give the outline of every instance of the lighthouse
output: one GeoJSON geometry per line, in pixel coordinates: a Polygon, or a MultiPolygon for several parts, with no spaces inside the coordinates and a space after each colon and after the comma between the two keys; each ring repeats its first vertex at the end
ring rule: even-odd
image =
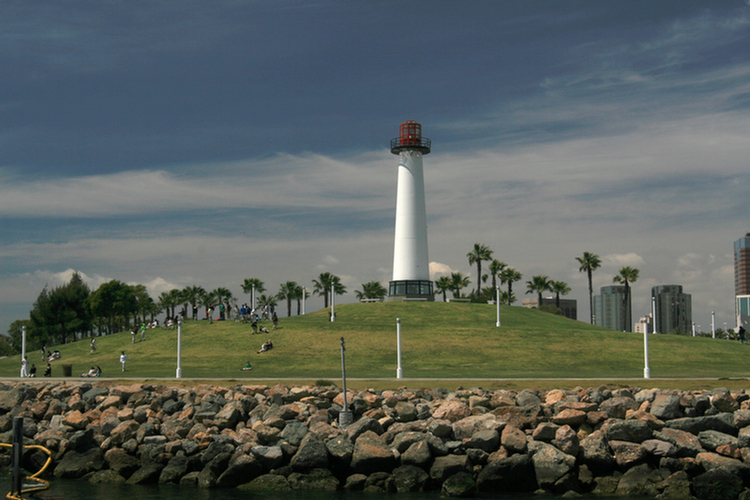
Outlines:
{"type": "Polygon", "coordinates": [[[389,285],[389,301],[418,300],[434,301],[433,284],[430,279],[429,270],[426,214],[422,157],[431,151],[431,141],[421,136],[421,125],[415,121],[407,121],[399,126],[399,137],[391,139],[391,152],[399,156],[393,264],[393,278],[389,285]]]}

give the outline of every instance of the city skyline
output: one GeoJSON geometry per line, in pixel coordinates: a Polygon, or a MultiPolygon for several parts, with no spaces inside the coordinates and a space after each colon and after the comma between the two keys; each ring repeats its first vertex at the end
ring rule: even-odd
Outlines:
{"type": "MultiPolygon", "coordinates": [[[[588,282],[575,259],[587,251],[599,255],[603,265],[592,274],[594,291],[610,284],[622,266],[638,267],[641,277],[632,286],[632,318],[649,313],[651,287],[679,283],[692,298],[693,320],[706,332],[714,310],[719,328],[735,326],[733,242],[750,231],[747,210],[750,113],[750,3],[739,1],[699,2],[473,2],[459,9],[453,2],[310,3],[185,2],[167,5],[145,2],[6,4],[0,17],[0,60],[7,75],[0,82],[0,221],[0,334],[16,319],[24,319],[45,284],[54,287],[70,280],[71,269],[80,272],[92,289],[111,279],[144,284],[155,299],[162,291],[194,285],[228,288],[244,303],[241,285],[244,278],[259,277],[271,293],[289,279],[309,287],[322,271],[339,275],[349,292],[336,303],[353,302],[362,282],[391,280],[397,171],[388,144],[405,120],[418,120],[433,146],[424,174],[431,277],[457,271],[476,280],[466,256],[476,242],[490,246],[495,257],[524,274],[514,286],[518,307],[527,296],[525,282],[537,274],[568,283],[581,320],[589,319],[588,282]]],[[[308,300],[307,312],[322,307],[322,297],[308,300]]]]}

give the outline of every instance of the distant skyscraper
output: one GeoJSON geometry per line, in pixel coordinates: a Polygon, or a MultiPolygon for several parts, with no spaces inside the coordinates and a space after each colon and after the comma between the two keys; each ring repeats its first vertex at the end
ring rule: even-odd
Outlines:
{"type": "Polygon", "coordinates": [[[734,242],[734,260],[735,282],[735,311],[737,326],[743,325],[748,330],[750,319],[750,233],[746,233],[745,237],[741,238],[734,242]]]}
{"type": "MultiPolygon", "coordinates": [[[[625,306],[623,303],[626,297],[626,290],[624,285],[611,285],[600,288],[600,295],[594,296],[595,324],[600,326],[618,331],[622,329],[624,315],[630,310],[630,296],[625,306]]],[[[626,329],[629,331],[633,328],[630,324],[626,329]]]]}
{"type": "Polygon", "coordinates": [[[652,288],[651,293],[652,299],[655,299],[655,307],[656,311],[654,323],[656,333],[662,333],[669,334],[678,329],[683,334],[689,334],[692,330],[692,318],[691,295],[683,293],[682,285],[661,285],[652,288]]]}
{"type": "Polygon", "coordinates": [[[750,295],[750,233],[746,233],[745,237],[741,238],[734,242],[734,260],[735,282],[735,295],[750,295]]]}
{"type": "Polygon", "coordinates": [[[389,300],[434,300],[433,291],[433,284],[430,279],[428,254],[426,214],[422,157],[431,152],[431,141],[421,136],[421,125],[414,121],[408,121],[400,125],[400,136],[391,140],[391,153],[399,155],[393,265],[393,278],[389,285],[389,300]]]}

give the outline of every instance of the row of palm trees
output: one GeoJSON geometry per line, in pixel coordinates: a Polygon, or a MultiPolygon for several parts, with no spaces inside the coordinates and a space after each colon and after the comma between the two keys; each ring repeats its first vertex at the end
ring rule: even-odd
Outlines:
{"type": "MultiPolygon", "coordinates": [[[[312,280],[313,284],[312,291],[294,281],[287,281],[280,284],[278,293],[268,295],[264,282],[257,278],[246,278],[241,285],[244,294],[254,294],[256,308],[277,307],[279,301],[286,301],[288,317],[292,315],[292,303],[296,300],[298,316],[301,312],[301,302],[314,294],[324,297],[324,307],[328,307],[333,295],[344,295],[347,291],[339,277],[329,272],[324,272],[319,275],[317,279],[312,280]]],[[[226,288],[222,287],[209,291],[200,286],[192,285],[181,290],[175,289],[160,294],[158,301],[153,303],[153,307],[146,311],[141,311],[144,315],[149,314],[153,316],[165,310],[168,317],[175,317],[175,309],[181,305],[183,317],[188,317],[188,308],[195,310],[199,307],[204,307],[207,314],[211,308],[223,305],[227,310],[232,307],[237,307],[236,300],[231,291],[226,288]]]]}
{"type": "MultiPolygon", "coordinates": [[[[480,299],[484,296],[491,295],[495,299],[510,305],[516,300],[512,290],[512,284],[522,279],[522,274],[505,263],[492,257],[493,251],[485,244],[475,243],[471,251],[466,254],[470,265],[476,265],[477,271],[477,287],[472,293],[472,298],[480,299]],[[500,298],[496,297],[497,283],[498,278],[501,284],[508,284],[508,292],[502,292],[500,298]],[[491,276],[492,288],[481,289],[481,283],[486,283],[491,276]],[[489,274],[482,274],[482,262],[489,262],[488,266],[489,274]]],[[[549,291],[555,293],[555,304],[559,309],[560,303],[560,296],[566,295],[572,291],[566,282],[550,280],[548,276],[542,275],[536,275],[526,282],[527,288],[526,294],[537,293],[539,307],[542,303],[542,292],[549,291]]],[[[630,284],[634,283],[639,278],[639,269],[624,265],[613,279],[613,283],[624,284],[625,292],[623,300],[623,330],[629,330],[631,313],[628,307],[630,303],[630,284]]],[[[588,280],[590,313],[590,322],[594,325],[593,288],[592,273],[601,266],[601,260],[599,256],[591,252],[585,251],[581,257],[576,257],[579,267],[579,272],[586,272],[588,280]]],[[[461,297],[461,290],[468,287],[471,279],[455,271],[452,275],[439,278],[435,285],[437,292],[442,294],[445,301],[447,291],[452,291],[455,298],[461,297]]]]}

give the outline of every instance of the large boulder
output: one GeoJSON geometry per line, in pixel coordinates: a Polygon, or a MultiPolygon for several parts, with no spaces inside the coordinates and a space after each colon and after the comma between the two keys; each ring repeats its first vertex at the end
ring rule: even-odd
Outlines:
{"type": "Polygon", "coordinates": [[[476,488],[474,477],[469,472],[461,471],[445,480],[442,485],[441,490],[442,495],[448,497],[456,497],[461,498],[474,496],[476,488]]]}
{"type": "Polygon", "coordinates": [[[537,488],[537,484],[534,467],[530,456],[526,454],[517,454],[512,456],[500,458],[489,462],[479,473],[477,479],[477,488],[482,493],[493,493],[499,491],[505,491],[509,492],[520,491],[533,491],[537,488]]]}
{"type": "Polygon", "coordinates": [[[80,478],[91,472],[95,472],[104,468],[104,452],[98,448],[92,448],[83,452],[70,451],[66,453],[61,461],[55,468],[54,473],[55,477],[69,479],[75,479],[80,478]]]}
{"type": "Polygon", "coordinates": [[[532,460],[539,488],[559,492],[569,489],[570,483],[576,476],[575,457],[566,454],[549,444],[541,442],[532,442],[533,446],[530,448],[533,452],[532,460]]]}
{"type": "Polygon", "coordinates": [[[602,430],[609,441],[617,440],[618,441],[626,441],[636,443],[640,443],[652,437],[653,433],[647,422],[640,420],[629,420],[611,419],[606,421],[602,427],[602,430]]]}
{"type": "Polygon", "coordinates": [[[403,465],[393,470],[393,477],[398,493],[409,492],[419,492],[424,490],[429,480],[429,475],[421,468],[411,465],[403,465]]]}
{"type": "Polygon", "coordinates": [[[296,471],[305,471],[317,468],[325,468],[329,465],[328,455],[328,451],[325,443],[321,437],[313,433],[308,433],[303,439],[296,454],[292,458],[290,464],[296,471]]]}
{"type": "Polygon", "coordinates": [[[381,437],[371,431],[366,431],[358,437],[355,443],[352,457],[351,466],[355,471],[367,474],[380,471],[391,471],[396,465],[397,461],[394,453],[381,437]]]}
{"type": "Polygon", "coordinates": [[[743,481],[733,471],[720,467],[708,471],[693,478],[693,489],[697,498],[701,500],[736,500],[743,490],[743,481]]]}
{"type": "Polygon", "coordinates": [[[263,467],[260,462],[256,459],[254,455],[238,454],[230,460],[228,467],[220,474],[216,482],[216,487],[235,487],[241,484],[246,483],[261,475],[263,471],[263,467]]]}
{"type": "Polygon", "coordinates": [[[680,407],[680,400],[679,396],[673,395],[657,395],[653,400],[650,411],[652,415],[661,420],[669,420],[681,417],[682,413],[680,407]]]}
{"type": "Polygon", "coordinates": [[[580,441],[580,448],[583,461],[590,469],[593,473],[600,476],[608,473],[615,469],[616,463],[615,457],[611,451],[606,438],[601,431],[595,431],[580,441]]]}
{"type": "Polygon", "coordinates": [[[442,457],[438,457],[434,460],[429,473],[431,478],[441,485],[448,477],[463,471],[471,471],[471,465],[466,455],[449,455],[442,457]]]}

